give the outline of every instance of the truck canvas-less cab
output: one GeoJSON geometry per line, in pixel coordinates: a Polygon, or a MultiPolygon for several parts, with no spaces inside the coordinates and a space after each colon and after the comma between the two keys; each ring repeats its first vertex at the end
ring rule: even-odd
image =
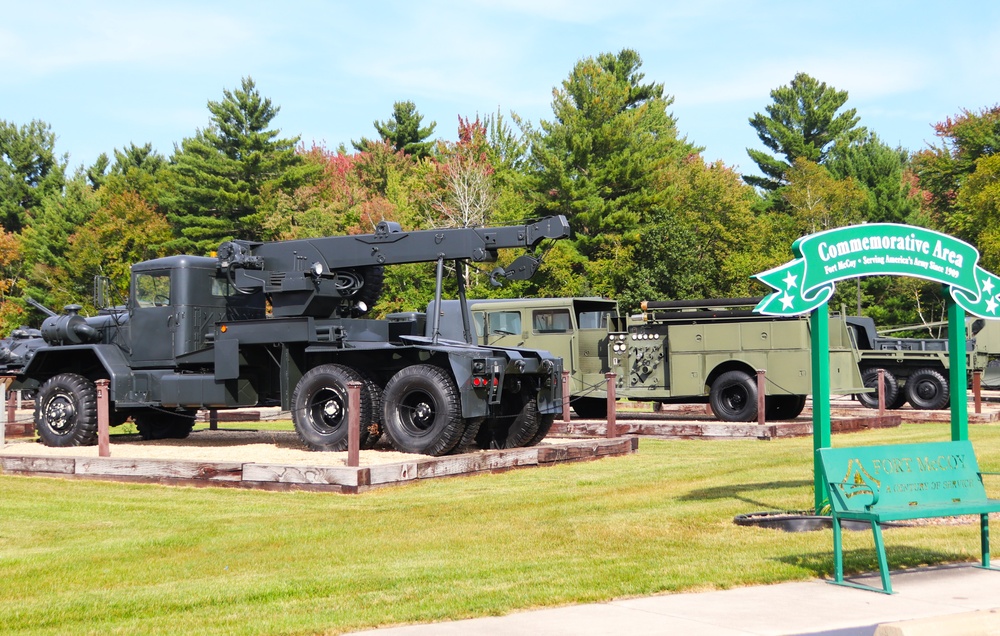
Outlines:
{"type": "MultiPolygon", "coordinates": [[[[560,359],[544,351],[443,338],[435,321],[419,313],[391,315],[384,319],[364,318],[381,293],[384,267],[398,263],[437,262],[436,301],[441,301],[444,260],[455,261],[460,302],[464,302],[464,261],[494,262],[500,248],[536,248],[543,240],[564,238],[570,233],[565,217],[552,217],[521,226],[493,228],[466,228],[405,232],[395,223],[381,222],[374,234],[266,243],[231,241],[219,246],[218,257],[172,256],[133,265],[127,303],[85,318],[74,304],[61,315],[50,314],[37,332],[23,328],[0,344],[0,373],[14,377],[12,388],[36,391],[35,425],[42,442],[53,447],[96,443],[96,380],[108,379],[112,426],[133,419],[143,438],[186,437],[198,409],[278,405],[290,411],[299,438],[314,450],[343,450],[347,445],[348,384],[360,383],[361,446],[370,448],[384,432],[398,451],[440,455],[473,444],[483,448],[532,445],[541,440],[561,406],[560,359]]],[[[494,280],[528,278],[541,261],[528,252],[506,269],[495,268],[494,280]]]]}
{"type": "MultiPolygon", "coordinates": [[[[760,299],[733,299],[645,302],[643,314],[620,317],[616,301],[597,298],[546,298],[511,300],[475,300],[470,302],[477,340],[484,345],[541,347],[563,358],[564,368],[569,371],[573,409],[582,417],[606,416],[606,372],[616,373],[616,396],[627,400],[672,403],[708,402],[717,418],[727,421],[751,421],[758,418],[757,369],[766,370],[765,405],[767,419],[792,419],[801,413],[811,388],[811,352],[809,319],[760,316],[749,309],[760,299]]],[[[833,392],[849,394],[861,388],[857,354],[842,323],[831,327],[831,385],[833,392]]],[[[443,311],[451,325],[458,325],[457,304],[443,311]]]]}

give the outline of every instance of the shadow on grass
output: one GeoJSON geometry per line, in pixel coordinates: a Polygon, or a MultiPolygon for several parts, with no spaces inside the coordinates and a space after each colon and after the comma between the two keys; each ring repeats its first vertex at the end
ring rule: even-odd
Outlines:
{"type": "MultiPolygon", "coordinates": [[[[942,552],[909,546],[886,546],[887,559],[890,570],[910,569],[918,567],[934,566],[969,561],[969,555],[955,552],[942,552]]],[[[820,577],[833,577],[833,551],[828,552],[813,553],[775,557],[776,561],[813,572],[820,577]]],[[[874,548],[869,549],[859,548],[844,551],[844,573],[855,575],[870,573],[878,573],[879,566],[874,548]]]]}
{"type": "Polygon", "coordinates": [[[745,502],[764,509],[776,509],[774,502],[765,502],[753,497],[753,493],[763,493],[776,490],[810,487],[814,484],[812,480],[795,480],[793,481],[783,481],[737,484],[693,490],[679,498],[683,501],[699,501],[721,499],[733,499],[745,502]]]}

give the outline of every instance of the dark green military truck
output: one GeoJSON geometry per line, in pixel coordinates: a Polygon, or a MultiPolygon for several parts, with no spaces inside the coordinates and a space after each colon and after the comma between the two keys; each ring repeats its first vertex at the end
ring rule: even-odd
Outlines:
{"type": "Polygon", "coordinates": [[[437,262],[436,297],[440,302],[445,261],[454,262],[460,302],[464,302],[463,274],[466,263],[494,263],[499,249],[527,248],[507,269],[495,268],[493,278],[524,279],[536,271],[541,258],[530,253],[543,242],[568,237],[569,225],[561,215],[511,227],[403,231],[398,224],[382,221],[373,234],[268,242],[226,241],[215,256],[173,256],[134,264],[126,302],[85,318],[79,305],[68,306],[62,315],[51,314],[38,330],[20,329],[0,343],[0,374],[13,378],[12,389],[36,392],[35,424],[42,442],[50,446],[73,446],[97,443],[96,382],[109,381],[110,423],[116,426],[131,418],[144,438],[182,438],[190,434],[196,410],[278,405],[290,411],[300,439],[314,450],[341,450],[347,447],[348,385],[360,385],[358,404],[362,446],[370,446],[384,433],[399,451],[441,455],[469,445],[509,447],[536,444],[561,408],[560,360],[543,351],[425,337],[425,322],[434,331],[437,321],[416,313],[373,319],[365,316],[381,294],[385,267],[404,263],[437,262]]]}
{"type": "MultiPolygon", "coordinates": [[[[620,317],[616,301],[597,298],[543,298],[533,299],[469,301],[476,338],[480,344],[540,348],[562,357],[564,369],[570,371],[570,389],[573,409],[582,417],[598,417],[606,415],[606,372],[616,373],[616,396],[628,400],[667,403],[708,402],[717,418],[728,421],[751,421],[758,418],[757,369],[766,370],[765,410],[766,419],[792,419],[801,413],[811,388],[811,355],[810,326],[808,318],[778,318],[752,313],[752,307],[759,299],[727,299],[644,303],[643,314],[620,317]]],[[[831,386],[834,393],[850,394],[862,387],[856,352],[841,321],[831,326],[831,386]]],[[[456,305],[444,305],[444,323],[453,329],[461,329],[456,305]]]]}
{"type": "MultiPolygon", "coordinates": [[[[896,410],[908,402],[915,409],[931,410],[948,408],[950,400],[948,338],[897,337],[898,332],[943,326],[947,323],[938,323],[879,331],[872,318],[864,316],[845,316],[845,320],[861,356],[860,365],[863,383],[870,388],[877,388],[879,370],[883,373],[885,407],[896,410]]],[[[983,387],[1000,388],[1000,321],[968,318],[966,322],[966,366],[970,375],[977,371],[982,372],[983,387]]],[[[878,394],[873,391],[856,395],[857,401],[870,408],[878,408],[878,394]]]]}

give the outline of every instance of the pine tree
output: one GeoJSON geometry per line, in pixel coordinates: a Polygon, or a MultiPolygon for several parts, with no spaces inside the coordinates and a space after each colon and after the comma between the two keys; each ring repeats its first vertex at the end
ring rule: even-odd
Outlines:
{"type": "Polygon", "coordinates": [[[918,200],[910,195],[907,174],[909,162],[909,153],[901,148],[894,149],[883,143],[875,133],[870,133],[860,140],[835,143],[827,158],[826,167],[836,179],[853,178],[866,191],[868,200],[863,210],[864,221],[877,222],[908,223],[919,210],[918,200]]]}
{"type": "Polygon", "coordinates": [[[0,223],[10,232],[18,232],[25,222],[27,213],[36,208],[47,195],[61,192],[65,182],[66,156],[58,157],[54,149],[56,137],[48,124],[36,119],[29,124],[20,126],[0,120],[0,223]]]}
{"type": "MultiPolygon", "coordinates": [[[[414,103],[410,101],[394,103],[392,118],[383,122],[375,121],[374,126],[379,135],[381,140],[389,142],[394,149],[419,158],[424,158],[430,155],[434,142],[428,140],[433,133],[437,123],[432,121],[428,127],[421,127],[423,116],[419,114],[414,103]]],[[[373,143],[378,143],[363,137],[359,142],[351,142],[357,151],[368,151],[373,143]]]]}
{"type": "Polygon", "coordinates": [[[744,180],[751,185],[773,191],[785,184],[785,174],[799,157],[823,165],[830,145],[841,138],[854,139],[864,134],[866,130],[856,128],[859,119],[854,108],[836,113],[848,100],[848,92],[834,89],[804,73],[797,73],[789,85],[772,90],[770,94],[774,102],[765,108],[767,115],[756,113],[749,121],[764,145],[783,159],[755,149],[747,149],[748,154],[765,176],[744,175],[744,180]]]}
{"type": "Polygon", "coordinates": [[[668,195],[658,182],[664,171],[699,150],[678,135],[675,119],[667,110],[674,98],[664,95],[663,83],[642,83],[641,58],[634,50],[625,49],[617,54],[606,53],[578,62],[561,89],[554,91],[553,110],[555,120],[540,122],[541,131],[529,131],[534,176],[532,188],[540,198],[540,214],[567,214],[584,254],[593,254],[601,237],[631,231],[654,215],[668,195]]]}
{"type": "Polygon", "coordinates": [[[260,209],[263,195],[278,192],[290,193],[318,173],[317,166],[305,162],[294,150],[300,138],[279,138],[280,131],[268,128],[280,109],[261,95],[250,77],[243,79],[240,88],[233,91],[225,90],[222,102],[208,101],[208,108],[212,115],[211,124],[191,138],[184,139],[172,158],[166,178],[172,187],[162,202],[168,213],[168,219],[181,237],[170,247],[177,250],[210,253],[223,241],[232,238],[256,239],[261,236],[263,219],[260,209]]]}

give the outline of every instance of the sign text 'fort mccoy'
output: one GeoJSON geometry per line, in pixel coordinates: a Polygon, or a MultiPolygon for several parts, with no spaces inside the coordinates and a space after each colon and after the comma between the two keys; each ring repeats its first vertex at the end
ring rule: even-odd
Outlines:
{"type": "Polygon", "coordinates": [[[794,242],[791,248],[798,258],[786,264],[754,276],[776,290],[759,303],[756,310],[764,314],[791,315],[809,312],[829,300],[836,281],[864,276],[885,275],[903,275],[939,282],[949,287],[952,297],[963,309],[975,315],[991,318],[1000,318],[1000,279],[978,266],[979,253],[974,247],[953,237],[920,227],[896,224],[866,224],[833,229],[802,237],[794,242]]]}

